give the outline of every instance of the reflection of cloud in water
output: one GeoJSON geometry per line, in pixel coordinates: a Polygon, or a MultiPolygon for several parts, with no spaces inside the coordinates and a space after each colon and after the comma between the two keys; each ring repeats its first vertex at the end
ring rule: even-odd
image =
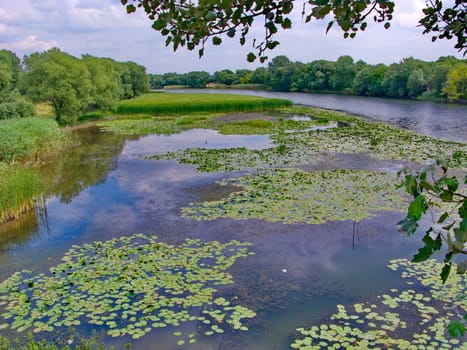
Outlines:
{"type": "Polygon", "coordinates": [[[135,227],[138,220],[138,214],[132,205],[116,203],[117,204],[111,204],[94,214],[91,224],[92,229],[96,231],[108,231],[110,227],[113,231],[117,231],[112,233],[122,233],[126,234],[132,232],[132,227],[135,227]]]}
{"type": "Polygon", "coordinates": [[[89,191],[84,190],[76,197],[72,201],[71,205],[63,205],[60,198],[56,196],[49,197],[47,200],[47,206],[49,213],[49,219],[53,222],[56,220],[60,221],[73,222],[79,222],[86,219],[86,209],[95,199],[89,191]]]}
{"type": "Polygon", "coordinates": [[[130,198],[135,207],[144,212],[151,211],[151,212],[178,207],[180,202],[184,200],[183,195],[178,193],[181,185],[184,188],[200,182],[207,183],[212,183],[220,179],[221,175],[197,173],[193,166],[181,166],[172,161],[161,161],[134,159],[125,158],[119,162],[119,168],[111,175],[117,180],[119,189],[122,193],[126,193],[130,198]]]}
{"type": "Polygon", "coordinates": [[[137,155],[159,153],[166,153],[166,152],[198,147],[202,148],[213,149],[247,147],[251,149],[262,149],[271,147],[272,143],[268,135],[221,135],[218,131],[205,129],[192,129],[179,134],[167,135],[149,135],[144,137],[137,141],[128,141],[125,146],[122,155],[137,155]]]}

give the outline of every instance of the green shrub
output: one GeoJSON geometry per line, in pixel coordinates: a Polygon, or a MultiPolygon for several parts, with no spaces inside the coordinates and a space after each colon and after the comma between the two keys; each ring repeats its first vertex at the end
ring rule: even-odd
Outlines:
{"type": "Polygon", "coordinates": [[[13,91],[6,94],[0,94],[0,120],[4,119],[21,118],[31,117],[35,115],[35,109],[33,104],[17,93],[18,92],[13,91]]]}

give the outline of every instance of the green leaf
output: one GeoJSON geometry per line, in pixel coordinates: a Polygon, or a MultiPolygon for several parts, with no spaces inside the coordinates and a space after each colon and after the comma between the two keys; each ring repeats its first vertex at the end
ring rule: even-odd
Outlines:
{"type": "Polygon", "coordinates": [[[414,199],[410,204],[408,210],[408,217],[412,217],[416,219],[418,221],[425,212],[426,214],[427,206],[425,202],[425,197],[424,195],[420,195],[414,199]]]}
{"type": "Polygon", "coordinates": [[[414,218],[406,218],[406,219],[399,221],[398,224],[399,227],[401,232],[403,232],[409,235],[411,235],[415,233],[418,227],[418,221],[414,218]]]}
{"type": "Polygon", "coordinates": [[[464,325],[461,321],[452,321],[448,326],[448,330],[449,334],[453,337],[464,336],[466,329],[464,325]]]}
{"type": "Polygon", "coordinates": [[[446,283],[447,279],[449,276],[451,270],[452,264],[453,263],[445,263],[442,269],[442,271],[440,275],[443,282],[444,283],[446,283]]]}
{"type": "Polygon", "coordinates": [[[247,57],[247,61],[250,62],[250,63],[255,61],[256,59],[256,55],[254,53],[250,52],[251,53],[248,53],[247,57]]]}
{"type": "Polygon", "coordinates": [[[430,258],[433,253],[433,250],[430,248],[426,246],[423,246],[425,247],[420,248],[417,254],[413,257],[412,262],[420,262],[425,261],[430,258]]]}
{"type": "Polygon", "coordinates": [[[281,25],[283,29],[290,29],[292,27],[292,23],[290,19],[289,18],[285,18],[282,23],[281,25]]]}

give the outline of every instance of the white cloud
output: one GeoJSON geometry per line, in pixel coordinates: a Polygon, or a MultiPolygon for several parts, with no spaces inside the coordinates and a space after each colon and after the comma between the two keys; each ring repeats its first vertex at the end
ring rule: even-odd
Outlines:
{"type": "Polygon", "coordinates": [[[55,41],[50,41],[38,40],[38,37],[35,35],[30,35],[26,37],[17,41],[14,41],[4,44],[4,48],[17,52],[25,52],[44,51],[58,46],[58,43],[55,41]]]}

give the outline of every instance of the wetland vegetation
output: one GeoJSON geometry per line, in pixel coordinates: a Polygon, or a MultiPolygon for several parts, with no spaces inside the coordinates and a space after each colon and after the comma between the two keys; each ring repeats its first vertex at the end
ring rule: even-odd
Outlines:
{"type": "MultiPolygon", "coordinates": [[[[163,339],[163,347],[200,349],[220,340],[232,348],[245,347],[241,334],[260,332],[269,312],[285,312],[276,306],[315,298],[298,291],[319,289],[324,282],[306,275],[300,283],[294,280],[296,272],[283,267],[273,272],[267,270],[272,263],[268,260],[257,266],[248,264],[264,260],[264,240],[276,240],[285,232],[287,242],[318,243],[321,228],[330,236],[336,235],[334,224],[341,230],[349,223],[354,224],[353,239],[361,240],[357,226],[403,211],[409,200],[398,187],[397,170],[404,165],[417,165],[439,156],[457,155],[458,162],[450,165],[460,171],[467,166],[466,144],[419,135],[378,122],[371,122],[344,113],[312,108],[286,106],[288,102],[227,96],[236,102],[225,110],[209,107],[209,101],[225,102],[226,97],[197,96],[195,106],[179,112],[176,107],[190,95],[157,93],[122,102],[121,107],[142,102],[142,109],[132,107],[115,115],[112,120],[100,120],[98,125],[71,133],[82,145],[62,154],[62,162],[52,161],[56,168],[33,167],[46,181],[36,191],[60,198],[62,205],[53,200],[47,205],[65,210],[93,198],[88,214],[101,213],[112,220],[122,216],[120,207],[110,208],[117,204],[138,203],[144,198],[144,209],[138,208],[136,222],[149,219],[150,226],[134,226],[143,234],[115,233],[104,219],[60,246],[64,254],[55,254],[39,268],[24,267],[6,276],[0,284],[0,331],[11,339],[13,334],[32,332],[39,339],[71,327],[88,336],[93,329],[106,344],[122,347],[124,341],[138,348],[146,347],[145,338],[163,339]],[[192,129],[205,131],[206,140],[213,148],[189,148],[176,146],[168,152],[157,149],[162,139],[185,133],[192,129]],[[236,135],[270,137],[271,146],[253,149],[247,144],[224,149],[208,136],[207,130],[214,130],[221,137],[236,135]],[[156,111],[162,98],[171,101],[164,113],[156,111]],[[366,161],[349,165],[341,160],[353,157],[366,161]],[[132,145],[145,145],[143,153],[131,153],[132,145]],[[262,272],[255,279],[250,276],[252,266],[262,272]],[[136,187],[125,194],[120,192],[126,185],[136,187]],[[130,174],[119,171],[120,167],[134,168],[130,174]],[[100,187],[119,185],[100,194],[100,187]],[[246,228],[252,237],[239,232],[240,227],[246,228]],[[156,175],[167,166],[169,175],[156,175]],[[305,232],[301,239],[297,231],[301,226],[305,232]],[[198,193],[200,182],[207,191],[198,193]],[[104,233],[101,240],[94,231],[104,233]],[[97,136],[101,144],[92,144],[97,136]]],[[[356,296],[345,301],[334,286],[322,294],[340,295],[319,319],[295,321],[279,327],[287,334],[280,344],[299,349],[383,347],[411,348],[417,344],[435,348],[457,348],[466,344],[463,339],[450,338],[446,330],[447,324],[467,309],[466,300],[456,296],[465,293],[465,275],[453,275],[446,285],[437,280],[439,264],[431,261],[422,266],[400,259],[384,262],[410,282],[406,288],[399,283],[366,300],[356,296]]],[[[16,160],[37,162],[44,154],[41,150],[25,154],[19,149],[9,152],[9,164],[16,160]]],[[[69,225],[66,213],[48,214],[54,225],[69,225]]],[[[42,131],[45,137],[57,139],[57,149],[70,141],[60,132],[56,138],[42,131]]],[[[393,231],[384,226],[375,236],[384,236],[393,231]]],[[[74,208],[79,226],[84,219],[78,208],[74,208]]],[[[57,123],[42,119],[55,130],[57,123]]],[[[286,250],[287,259],[294,255],[294,250],[286,250]]],[[[124,219],[131,222],[133,213],[124,219]]]]}

